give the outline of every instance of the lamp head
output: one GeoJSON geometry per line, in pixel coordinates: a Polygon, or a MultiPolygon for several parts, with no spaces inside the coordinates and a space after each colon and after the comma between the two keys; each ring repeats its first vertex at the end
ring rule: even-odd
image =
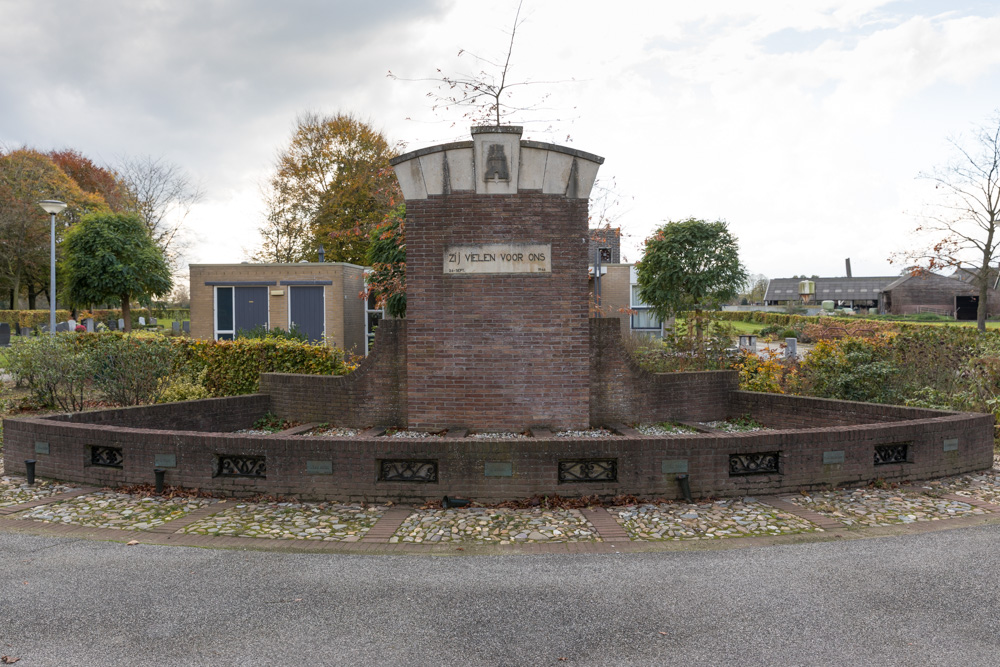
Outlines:
{"type": "Polygon", "coordinates": [[[53,214],[57,214],[66,209],[68,205],[62,201],[54,200],[44,200],[37,203],[48,213],[53,214]]]}

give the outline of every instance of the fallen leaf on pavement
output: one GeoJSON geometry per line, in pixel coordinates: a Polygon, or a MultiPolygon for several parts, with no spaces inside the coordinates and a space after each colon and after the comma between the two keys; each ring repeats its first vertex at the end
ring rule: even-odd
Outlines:
{"type": "Polygon", "coordinates": [[[4,664],[13,664],[19,661],[21,658],[5,655],[0,656],[0,660],[4,664]]]}
{"type": "Polygon", "coordinates": [[[138,540],[132,540],[128,542],[127,541],[127,546],[131,546],[136,545],[140,543],[138,540]]]}

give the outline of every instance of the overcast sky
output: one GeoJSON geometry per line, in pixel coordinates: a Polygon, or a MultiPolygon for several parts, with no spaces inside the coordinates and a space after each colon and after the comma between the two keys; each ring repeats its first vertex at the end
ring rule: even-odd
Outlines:
{"type": "MultiPolygon", "coordinates": [[[[545,109],[523,118],[526,138],[565,144],[606,157],[599,179],[615,183],[624,203],[617,209],[628,261],[638,260],[640,243],[663,221],[690,217],[726,220],[739,238],[746,268],[775,278],[797,274],[842,275],[849,256],[855,275],[893,275],[900,271],[886,259],[906,245],[929,189],[916,175],[949,160],[948,137],[959,137],[1000,109],[1000,0],[705,0],[698,2],[525,0],[512,61],[513,79],[563,82],[525,87],[517,101],[532,106],[546,93],[545,109]]],[[[432,113],[427,96],[432,84],[389,79],[388,70],[408,79],[474,71],[477,64],[459,49],[498,59],[505,54],[516,0],[487,3],[450,0],[382,0],[378,3],[290,0],[118,0],[0,0],[0,144],[48,149],[75,148],[100,163],[124,154],[162,156],[182,167],[201,182],[207,197],[186,219],[192,242],[189,262],[237,262],[258,242],[261,208],[258,188],[301,111],[354,112],[409,149],[470,137],[458,111],[432,113]]]]}

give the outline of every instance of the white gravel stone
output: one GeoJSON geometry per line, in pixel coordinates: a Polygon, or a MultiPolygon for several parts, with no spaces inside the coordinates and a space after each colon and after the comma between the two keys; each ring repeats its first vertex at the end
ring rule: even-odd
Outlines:
{"type": "Polygon", "coordinates": [[[140,530],[162,525],[210,503],[210,499],[149,497],[104,491],[93,493],[42,506],[16,514],[17,519],[62,523],[103,528],[113,528],[127,530],[140,530]]]}

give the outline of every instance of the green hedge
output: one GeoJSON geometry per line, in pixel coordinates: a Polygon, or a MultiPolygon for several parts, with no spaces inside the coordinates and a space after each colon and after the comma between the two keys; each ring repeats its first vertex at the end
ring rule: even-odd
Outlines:
{"type": "Polygon", "coordinates": [[[259,374],[265,372],[277,372],[328,375],[340,375],[348,373],[353,368],[345,364],[343,350],[319,344],[311,344],[281,339],[267,338],[263,339],[238,339],[234,341],[204,341],[180,339],[176,344],[182,347],[185,363],[192,374],[198,377],[212,396],[226,396],[253,393],[259,390],[259,374]]]}
{"type": "MultiPolygon", "coordinates": [[[[49,324],[50,310],[0,310],[0,322],[6,323],[10,326],[12,331],[25,327],[30,328],[49,324]]],[[[56,309],[56,316],[57,322],[67,321],[71,316],[70,310],[56,309]]]]}

